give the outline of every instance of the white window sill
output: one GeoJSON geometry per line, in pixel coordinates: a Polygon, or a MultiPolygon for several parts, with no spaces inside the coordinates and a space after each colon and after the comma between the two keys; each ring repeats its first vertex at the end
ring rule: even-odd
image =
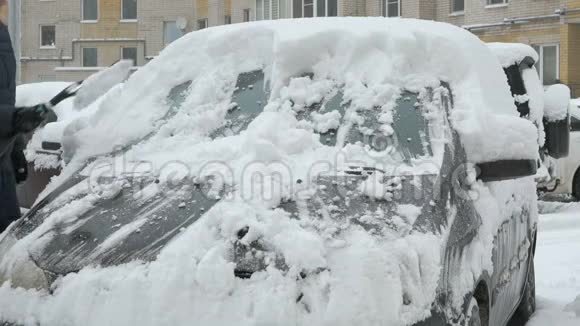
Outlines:
{"type": "Polygon", "coordinates": [[[56,46],[40,46],[39,49],[44,50],[52,50],[56,49],[56,46]]]}
{"type": "Polygon", "coordinates": [[[508,7],[508,3],[502,3],[504,4],[500,4],[486,5],[485,7],[486,9],[503,8],[508,7]]]}
{"type": "Polygon", "coordinates": [[[123,23],[136,23],[139,21],[136,19],[121,19],[120,22],[123,23]]]}
{"type": "Polygon", "coordinates": [[[465,12],[463,11],[456,11],[458,12],[453,12],[449,14],[449,17],[453,17],[464,16],[465,12]]]}
{"type": "Polygon", "coordinates": [[[79,23],[84,24],[94,24],[98,23],[98,20],[81,20],[81,22],[79,23]]]}

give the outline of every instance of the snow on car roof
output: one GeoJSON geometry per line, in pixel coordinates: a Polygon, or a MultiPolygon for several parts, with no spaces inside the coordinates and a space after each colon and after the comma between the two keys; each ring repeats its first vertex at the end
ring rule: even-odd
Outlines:
{"type": "Polygon", "coordinates": [[[530,46],[525,44],[519,43],[508,43],[492,42],[486,44],[489,48],[496,56],[500,62],[501,65],[505,68],[515,64],[519,64],[521,61],[527,57],[530,57],[534,59],[534,62],[537,62],[539,57],[538,53],[530,46]]]}
{"type": "MultiPolygon", "coordinates": [[[[472,161],[492,160],[504,154],[522,158],[531,157],[535,153],[518,148],[510,148],[510,144],[531,144],[530,137],[500,140],[498,145],[491,142],[482,145],[476,138],[490,133],[488,128],[495,130],[516,124],[507,119],[498,119],[493,126],[487,123],[486,114],[500,114],[515,117],[517,113],[504,74],[495,57],[477,37],[466,31],[448,24],[408,19],[359,18],[326,18],[314,19],[269,21],[213,28],[189,34],[167,47],[157,58],[134,74],[127,83],[122,93],[112,98],[91,121],[92,127],[84,131],[80,138],[86,156],[109,152],[117,146],[140,138],[157,128],[155,122],[167,112],[168,107],[160,105],[171,88],[185,81],[198,81],[211,82],[217,79],[233,79],[240,73],[263,68],[272,88],[271,98],[276,97],[289,78],[312,72],[319,78],[334,79],[339,85],[354,79],[369,85],[392,84],[409,89],[438,85],[440,81],[448,82],[453,92],[457,116],[455,123],[458,130],[471,130],[462,139],[467,146],[468,155],[472,161]]],[[[210,101],[201,93],[190,99],[197,103],[210,101]]],[[[523,127],[523,136],[531,129],[523,127]]]]}

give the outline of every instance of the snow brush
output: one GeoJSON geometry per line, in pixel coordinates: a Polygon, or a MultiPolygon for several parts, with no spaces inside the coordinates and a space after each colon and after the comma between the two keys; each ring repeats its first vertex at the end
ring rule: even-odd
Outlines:
{"type": "MultiPolygon", "coordinates": [[[[48,123],[57,121],[58,118],[55,113],[52,109],[65,100],[72,97],[76,95],[81,88],[84,81],[80,81],[70,85],[55,96],[51,100],[44,104],[45,107],[49,109],[48,115],[45,121],[37,128],[41,128],[48,123]]],[[[3,157],[19,135],[21,133],[17,133],[12,136],[0,144],[1,148],[0,157],[3,157]]]]}

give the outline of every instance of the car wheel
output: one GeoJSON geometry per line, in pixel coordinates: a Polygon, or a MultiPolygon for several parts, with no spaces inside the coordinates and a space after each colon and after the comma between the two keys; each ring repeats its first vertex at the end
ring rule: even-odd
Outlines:
{"type": "Polygon", "coordinates": [[[533,256],[531,256],[532,261],[530,267],[526,281],[525,287],[520,304],[515,313],[514,319],[519,321],[521,324],[525,324],[531,317],[535,311],[536,307],[535,284],[535,272],[534,267],[533,256]]]}
{"type": "Polygon", "coordinates": [[[572,190],[572,194],[574,198],[578,201],[580,201],[580,170],[578,171],[577,171],[573,180],[572,190]]]}
{"type": "Polygon", "coordinates": [[[469,307],[467,311],[468,312],[465,325],[468,326],[482,326],[482,325],[479,306],[476,299],[472,297],[469,307]]]}

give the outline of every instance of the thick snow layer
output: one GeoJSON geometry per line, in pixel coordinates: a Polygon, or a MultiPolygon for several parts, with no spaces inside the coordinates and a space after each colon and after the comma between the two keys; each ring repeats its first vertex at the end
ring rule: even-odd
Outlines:
{"type": "Polygon", "coordinates": [[[558,85],[553,85],[547,88],[545,92],[545,118],[549,121],[559,121],[567,118],[569,111],[571,93],[569,88],[565,85],[561,84],[556,84],[558,85]]]}
{"type": "Polygon", "coordinates": [[[580,109],[580,98],[575,99],[571,100],[571,105],[576,107],[580,109]]]}
{"type": "Polygon", "coordinates": [[[517,43],[495,43],[487,43],[487,45],[497,57],[502,67],[506,68],[515,64],[518,65],[521,63],[524,58],[529,57],[533,58],[536,63],[539,57],[538,53],[530,46],[525,44],[517,43]]]}
{"type": "MultiPolygon", "coordinates": [[[[192,320],[206,325],[324,325],[410,325],[429,316],[441,274],[441,254],[449,229],[434,234],[411,231],[411,223],[417,219],[421,209],[406,205],[393,209],[402,232],[385,231],[385,235],[365,231],[359,226],[300,214],[300,219],[293,219],[278,205],[298,196],[293,186],[297,179],[310,181],[323,172],[313,169],[320,162],[327,163],[322,170],[343,170],[352,161],[386,170],[363,183],[356,191],[382,202],[397,202],[390,193],[400,187],[400,177],[377,183],[379,177],[400,171],[402,165],[410,174],[421,174],[443,161],[442,146],[450,143],[451,130],[446,122],[446,83],[453,94],[451,121],[472,163],[511,158],[537,158],[537,132],[532,123],[519,118],[502,69],[489,49],[471,33],[450,25],[426,21],[377,18],[337,18],[263,22],[214,28],[192,33],[171,44],[161,55],[98,100],[95,114],[68,129],[67,141],[75,151],[71,162],[45,192],[49,191],[70,175],[89,157],[111,152],[122,145],[133,144],[120,159],[129,162],[148,162],[160,176],[160,188],[168,181],[161,168],[177,161],[198,179],[218,175],[215,194],[230,185],[234,190],[229,199],[219,202],[163,249],[155,262],[130,264],[108,268],[87,268],[58,280],[53,293],[0,287],[0,315],[6,319],[48,325],[190,325],[192,320]],[[375,113],[383,135],[393,134],[395,105],[405,90],[419,93],[417,107],[429,128],[432,153],[403,164],[399,156],[371,150],[368,144],[345,142],[352,128],[367,136],[364,118],[357,110],[375,113]],[[271,92],[265,109],[241,133],[214,138],[208,136],[225,125],[226,114],[237,107],[232,98],[238,74],[263,69],[271,92]],[[250,237],[266,240],[284,259],[290,270],[284,273],[272,266],[246,280],[235,279],[227,247],[243,226],[250,226],[250,237]],[[310,105],[327,103],[340,89],[346,114],[336,111],[308,115],[311,121],[299,118],[310,105]],[[167,96],[175,86],[191,81],[183,103],[174,111],[167,96]],[[346,129],[337,131],[337,146],[324,145],[318,132],[333,130],[341,118],[346,129]],[[297,282],[301,270],[318,271],[297,282]],[[265,180],[243,179],[259,172],[265,180]]],[[[476,206],[482,213],[482,231],[474,243],[455,259],[463,263],[454,274],[453,297],[458,308],[484,268],[493,269],[491,258],[494,230],[511,215],[509,210],[535,204],[535,186],[531,177],[520,182],[476,183],[476,206]]],[[[122,187],[114,182],[95,193],[83,188],[72,189],[53,204],[57,208],[39,228],[21,240],[0,260],[0,270],[6,272],[46,242],[46,231],[65,222],[73,225],[81,214],[92,209],[102,196],[116,196],[122,187]]],[[[133,224],[119,230],[103,243],[101,250],[111,247],[142,224],[140,215],[133,224]]],[[[387,212],[380,210],[364,214],[365,221],[384,221],[387,212]]],[[[153,187],[142,193],[143,198],[157,192],[153,187]]],[[[132,172],[129,163],[116,172],[132,172]]],[[[96,162],[82,172],[92,174],[96,162]]],[[[328,216],[333,205],[320,210],[328,216]]]]}
{"type": "Polygon", "coordinates": [[[133,67],[133,60],[121,60],[109,68],[103,70],[92,75],[83,82],[83,86],[74,98],[74,108],[77,110],[81,110],[87,108],[99,98],[109,91],[112,87],[125,81],[129,75],[130,72],[133,67]]]}
{"type": "Polygon", "coordinates": [[[535,124],[538,129],[539,147],[543,147],[545,143],[545,134],[543,122],[544,116],[544,108],[545,104],[544,95],[544,89],[539,77],[537,70],[533,68],[522,70],[522,76],[527,93],[526,97],[527,97],[530,113],[529,120],[535,124]]]}
{"type": "Polygon", "coordinates": [[[576,276],[580,275],[580,221],[578,217],[580,213],[580,205],[576,203],[565,204],[561,203],[543,202],[540,206],[544,215],[540,215],[538,241],[535,258],[537,303],[537,312],[526,326],[543,326],[547,325],[570,326],[580,325],[580,316],[578,316],[578,297],[580,293],[580,279],[576,276]]]}

